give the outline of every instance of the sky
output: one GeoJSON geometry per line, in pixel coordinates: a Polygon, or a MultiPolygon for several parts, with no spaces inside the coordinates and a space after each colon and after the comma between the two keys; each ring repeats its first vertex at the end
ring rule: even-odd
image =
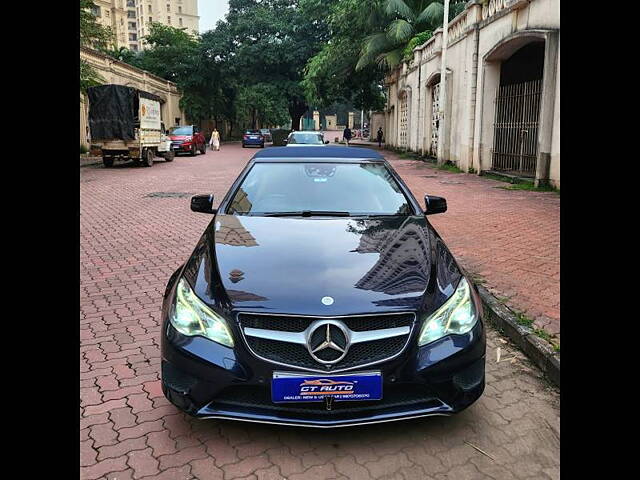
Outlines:
{"type": "Polygon", "coordinates": [[[198,0],[198,14],[200,18],[199,25],[200,33],[203,33],[214,28],[216,23],[223,18],[228,11],[228,0],[198,0]]]}

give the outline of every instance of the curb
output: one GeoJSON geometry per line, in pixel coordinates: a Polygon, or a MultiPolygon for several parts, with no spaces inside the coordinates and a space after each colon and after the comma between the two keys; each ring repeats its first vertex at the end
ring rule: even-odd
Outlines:
{"type": "Polygon", "coordinates": [[[503,304],[499,301],[484,287],[476,284],[484,308],[484,318],[498,330],[514,342],[545,375],[555,386],[560,387],[560,356],[547,342],[540,338],[529,328],[517,323],[515,315],[503,304]]]}
{"type": "Polygon", "coordinates": [[[100,164],[102,164],[102,158],[100,157],[86,157],[82,158],[81,156],[80,161],[80,168],[100,164]]]}

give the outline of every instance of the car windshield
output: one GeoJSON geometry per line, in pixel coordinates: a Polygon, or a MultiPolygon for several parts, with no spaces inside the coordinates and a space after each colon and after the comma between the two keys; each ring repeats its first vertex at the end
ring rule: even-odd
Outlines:
{"type": "Polygon", "coordinates": [[[173,135],[192,135],[193,131],[192,127],[183,126],[181,127],[174,127],[170,130],[170,134],[173,135]]]}
{"type": "Polygon", "coordinates": [[[360,215],[411,215],[412,210],[407,199],[385,165],[381,163],[303,163],[256,163],[247,174],[236,192],[226,213],[245,215],[300,215],[304,216],[323,215],[353,216],[360,215]]]}
{"type": "Polygon", "coordinates": [[[260,130],[247,130],[246,129],[245,134],[260,134],[260,130]]]}
{"type": "Polygon", "coordinates": [[[313,133],[296,133],[291,135],[288,141],[288,144],[323,144],[323,138],[321,134],[313,133]]]}
{"type": "Polygon", "coordinates": [[[263,133],[269,133],[269,129],[261,129],[260,132],[263,133]]]}

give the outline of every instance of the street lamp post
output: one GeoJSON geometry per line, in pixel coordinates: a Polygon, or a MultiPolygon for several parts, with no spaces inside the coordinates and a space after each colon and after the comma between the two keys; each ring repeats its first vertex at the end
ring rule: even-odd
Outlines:
{"type": "Polygon", "coordinates": [[[446,94],[446,59],[448,36],[448,26],[449,0],[444,0],[444,6],[443,27],[441,64],[440,75],[439,108],[438,115],[439,115],[438,128],[437,162],[440,165],[445,163],[443,143],[444,145],[444,134],[446,94]]]}

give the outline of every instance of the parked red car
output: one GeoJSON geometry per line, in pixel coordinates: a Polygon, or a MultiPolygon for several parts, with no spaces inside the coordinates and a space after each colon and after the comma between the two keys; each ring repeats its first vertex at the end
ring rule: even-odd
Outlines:
{"type": "Polygon", "coordinates": [[[206,148],[207,142],[199,127],[192,125],[187,126],[179,126],[173,127],[170,131],[169,136],[171,140],[171,148],[176,154],[181,153],[188,153],[192,156],[195,156],[197,151],[203,154],[206,153],[206,148]]]}

